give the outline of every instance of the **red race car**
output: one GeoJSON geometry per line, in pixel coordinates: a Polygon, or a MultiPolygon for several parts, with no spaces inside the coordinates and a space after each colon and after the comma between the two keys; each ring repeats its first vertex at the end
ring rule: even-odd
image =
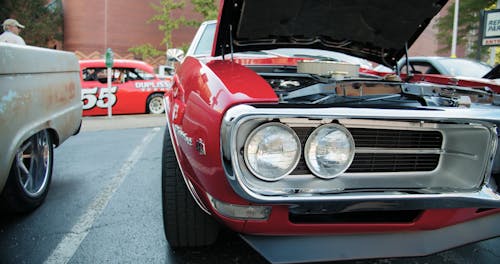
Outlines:
{"type": "Polygon", "coordinates": [[[165,93],[167,124],[163,143],[162,182],[164,229],[170,248],[205,246],[215,242],[221,225],[233,230],[269,261],[282,263],[427,255],[465,244],[500,236],[500,149],[499,145],[500,97],[490,89],[436,83],[394,75],[380,76],[360,71],[360,64],[324,59],[322,55],[295,51],[284,56],[275,49],[310,49],[341,52],[392,68],[445,4],[445,0],[402,1],[398,0],[362,1],[332,0],[312,1],[300,0],[233,0],[221,1],[218,21],[202,24],[182,63],[176,70],[171,91],[165,93]]]}
{"type": "Polygon", "coordinates": [[[82,90],[83,116],[102,115],[108,115],[108,105],[111,104],[112,108],[112,114],[130,114],[149,113],[158,114],[164,112],[163,98],[164,92],[170,89],[171,83],[170,77],[166,79],[159,79],[155,74],[152,66],[144,62],[135,60],[115,60],[113,65],[111,78],[112,84],[110,92],[107,86],[107,69],[105,65],[105,60],[80,60],[82,90]]]}

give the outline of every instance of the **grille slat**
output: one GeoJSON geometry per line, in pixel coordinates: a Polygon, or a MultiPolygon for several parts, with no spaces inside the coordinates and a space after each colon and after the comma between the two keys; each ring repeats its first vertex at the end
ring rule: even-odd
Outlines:
{"type": "MultiPolygon", "coordinates": [[[[421,131],[399,130],[378,129],[348,128],[353,136],[356,148],[367,148],[390,149],[396,152],[391,154],[383,153],[356,153],[353,162],[346,172],[351,173],[399,172],[426,171],[431,171],[435,169],[439,162],[440,154],[417,154],[397,153],[397,149],[441,149],[443,140],[442,134],[437,131],[421,131]]],[[[299,137],[303,148],[304,148],[308,135],[315,129],[307,127],[293,127],[299,137]]],[[[302,157],[297,167],[291,175],[306,174],[311,173],[307,167],[304,158],[302,157]]]]}

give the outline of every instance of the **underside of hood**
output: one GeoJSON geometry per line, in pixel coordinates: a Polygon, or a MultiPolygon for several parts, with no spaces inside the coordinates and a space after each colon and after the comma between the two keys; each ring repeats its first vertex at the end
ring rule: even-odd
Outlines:
{"type": "Polygon", "coordinates": [[[411,46],[433,18],[442,8],[448,0],[420,0],[416,1],[394,0],[378,0],[374,1],[362,0],[224,0],[221,4],[216,40],[212,55],[217,56],[234,52],[265,50],[280,48],[313,48],[337,51],[363,58],[389,66],[395,65],[398,60],[404,55],[406,45],[411,46]]]}

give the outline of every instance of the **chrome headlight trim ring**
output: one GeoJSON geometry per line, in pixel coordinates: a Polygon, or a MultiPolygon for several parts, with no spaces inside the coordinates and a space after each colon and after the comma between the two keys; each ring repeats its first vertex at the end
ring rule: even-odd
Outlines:
{"type": "Polygon", "coordinates": [[[332,179],[345,172],[349,167],[354,159],[355,145],[353,137],[349,131],[343,126],[334,123],[318,126],[309,136],[306,142],[304,152],[304,157],[309,170],[317,177],[325,179],[332,179]]]}
{"type": "Polygon", "coordinates": [[[269,122],[259,126],[252,131],[248,136],[245,142],[244,153],[244,158],[247,168],[259,179],[272,182],[280,180],[290,174],[295,168],[300,160],[301,152],[301,146],[299,138],[291,128],[279,122],[269,122]],[[263,166],[259,168],[259,162],[263,166]]]}

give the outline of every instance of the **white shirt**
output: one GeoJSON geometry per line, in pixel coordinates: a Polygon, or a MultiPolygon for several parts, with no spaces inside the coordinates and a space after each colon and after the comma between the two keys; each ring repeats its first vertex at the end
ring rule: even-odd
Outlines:
{"type": "Polygon", "coordinates": [[[25,41],[19,36],[9,31],[6,31],[0,35],[0,42],[4,42],[16,44],[22,45],[26,45],[25,41]]]}

